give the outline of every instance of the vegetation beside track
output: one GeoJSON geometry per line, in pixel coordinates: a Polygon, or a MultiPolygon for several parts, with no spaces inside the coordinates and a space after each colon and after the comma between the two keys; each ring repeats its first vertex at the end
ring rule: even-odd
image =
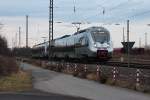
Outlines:
{"type": "Polygon", "coordinates": [[[32,84],[31,77],[30,73],[26,72],[19,71],[18,73],[9,75],[10,76],[6,76],[0,77],[0,92],[15,92],[24,91],[28,91],[32,89],[32,84]]]}
{"type": "Polygon", "coordinates": [[[15,58],[12,57],[0,56],[0,76],[7,76],[18,72],[19,71],[19,67],[16,62],[15,58]]]}
{"type": "Polygon", "coordinates": [[[10,49],[8,48],[6,39],[5,38],[0,36],[0,76],[12,75],[11,74],[13,73],[17,73],[19,70],[19,68],[17,64],[15,59],[14,58],[10,49]]]}
{"type": "Polygon", "coordinates": [[[18,64],[17,63],[15,58],[13,54],[9,48],[8,48],[6,39],[5,38],[0,36],[0,92],[14,92],[30,90],[32,87],[31,77],[30,73],[21,71],[18,64]]]}

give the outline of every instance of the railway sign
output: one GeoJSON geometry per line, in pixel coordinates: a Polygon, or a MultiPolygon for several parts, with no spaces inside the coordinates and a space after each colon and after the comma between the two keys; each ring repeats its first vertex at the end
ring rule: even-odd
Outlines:
{"type": "Polygon", "coordinates": [[[126,53],[128,52],[128,43],[129,45],[129,50],[131,50],[135,43],[136,42],[121,42],[126,53]]]}

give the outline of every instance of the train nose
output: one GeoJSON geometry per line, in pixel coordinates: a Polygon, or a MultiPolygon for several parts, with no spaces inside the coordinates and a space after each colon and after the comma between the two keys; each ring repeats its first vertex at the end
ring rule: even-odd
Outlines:
{"type": "Polygon", "coordinates": [[[107,58],[108,56],[108,50],[97,50],[97,57],[100,58],[107,58]]]}

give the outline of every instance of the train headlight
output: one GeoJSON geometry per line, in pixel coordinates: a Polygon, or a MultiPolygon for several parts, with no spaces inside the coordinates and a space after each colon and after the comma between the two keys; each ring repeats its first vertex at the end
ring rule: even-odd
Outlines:
{"type": "Polygon", "coordinates": [[[98,44],[94,43],[94,47],[97,47],[97,45],[98,44]]]}

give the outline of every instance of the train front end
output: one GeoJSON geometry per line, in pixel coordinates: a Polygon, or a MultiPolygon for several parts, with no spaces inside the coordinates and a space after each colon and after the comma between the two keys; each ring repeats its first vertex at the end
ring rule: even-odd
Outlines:
{"type": "Polygon", "coordinates": [[[108,50],[97,50],[97,58],[102,59],[107,59],[108,57],[108,50]]]}
{"type": "Polygon", "coordinates": [[[113,47],[112,48],[112,43],[109,31],[106,29],[102,27],[101,28],[97,28],[92,31],[91,32],[92,37],[93,41],[93,45],[92,48],[94,53],[95,51],[96,57],[96,58],[102,60],[106,60],[112,57],[113,47]]]}

